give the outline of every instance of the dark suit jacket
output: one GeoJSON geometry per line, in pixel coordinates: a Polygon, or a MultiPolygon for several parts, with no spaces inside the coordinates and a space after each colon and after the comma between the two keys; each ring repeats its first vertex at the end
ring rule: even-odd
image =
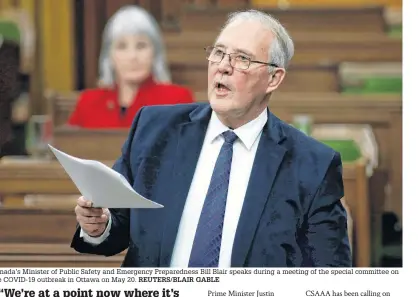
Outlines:
{"type": "MultiPolygon", "coordinates": [[[[231,263],[231,267],[342,267],[351,266],[351,255],[347,232],[346,213],[340,201],[343,195],[342,164],[338,153],[280,120],[269,112],[267,123],[263,130],[253,167],[234,242],[231,263]]],[[[211,114],[211,107],[207,104],[188,104],[184,105],[143,107],[134,120],[128,139],[123,147],[121,156],[114,165],[114,169],[124,175],[137,192],[148,198],[164,205],[163,209],[111,209],[112,223],[110,235],[102,244],[95,246],[86,243],[79,237],[80,227],[76,231],[71,246],[79,252],[110,256],[121,252],[129,247],[123,266],[132,267],[169,267],[182,212],[193,176],[211,114]]]]}

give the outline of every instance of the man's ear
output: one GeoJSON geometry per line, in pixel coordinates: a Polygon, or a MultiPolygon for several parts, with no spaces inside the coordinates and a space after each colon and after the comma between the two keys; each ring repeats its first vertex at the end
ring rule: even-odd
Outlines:
{"type": "Polygon", "coordinates": [[[283,68],[275,68],[273,73],[270,74],[269,82],[267,90],[267,94],[268,93],[275,91],[279,86],[282,82],[286,74],[286,70],[283,68]]]}

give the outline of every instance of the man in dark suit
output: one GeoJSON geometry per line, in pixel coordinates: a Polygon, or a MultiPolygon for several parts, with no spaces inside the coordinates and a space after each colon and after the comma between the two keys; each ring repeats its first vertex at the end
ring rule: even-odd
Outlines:
{"type": "Polygon", "coordinates": [[[343,195],[342,166],[339,154],[280,120],[269,111],[268,104],[271,93],[278,88],[284,77],[286,68],[294,52],[292,40],[277,20],[256,10],[232,14],[213,46],[206,48],[208,63],[208,92],[209,104],[197,104],[144,107],[136,116],[121,156],[114,166],[133,186],[138,193],[163,205],[163,209],[94,209],[86,198],[80,196],[75,210],[79,224],[71,245],[79,252],[110,256],[129,249],[122,265],[128,267],[338,267],[351,266],[351,256],[347,232],[346,214],[340,200],[343,195]]]}

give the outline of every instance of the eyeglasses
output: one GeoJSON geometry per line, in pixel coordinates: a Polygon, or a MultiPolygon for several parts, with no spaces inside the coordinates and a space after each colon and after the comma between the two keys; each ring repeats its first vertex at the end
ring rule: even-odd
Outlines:
{"type": "Polygon", "coordinates": [[[248,57],[241,53],[232,53],[228,54],[223,50],[219,48],[213,46],[204,48],[206,53],[206,59],[211,62],[220,63],[223,59],[225,55],[229,56],[229,64],[234,68],[242,70],[246,70],[250,67],[251,63],[256,63],[276,67],[280,67],[277,65],[272,63],[268,63],[260,61],[252,60],[248,57]]]}

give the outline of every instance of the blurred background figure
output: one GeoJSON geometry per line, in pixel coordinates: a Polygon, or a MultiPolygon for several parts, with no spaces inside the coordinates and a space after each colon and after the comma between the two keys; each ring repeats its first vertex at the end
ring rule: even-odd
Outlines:
{"type": "Polygon", "coordinates": [[[14,133],[13,110],[12,108],[13,102],[17,97],[19,69],[20,53],[19,41],[14,39],[9,36],[0,34],[0,157],[9,154],[20,154],[20,149],[16,145],[16,134],[14,133]]]}
{"type": "Polygon", "coordinates": [[[188,89],[171,83],[170,74],[166,64],[165,50],[158,24],[150,14],[143,9],[135,6],[128,6],[122,8],[112,16],[106,26],[103,35],[102,45],[99,63],[99,82],[100,88],[84,91],[81,95],[74,111],[69,120],[68,124],[85,128],[129,128],[136,114],[141,107],[149,105],[188,103],[193,102],[193,95],[188,89]]]}
{"type": "Polygon", "coordinates": [[[27,11],[20,9],[10,9],[0,10],[0,37],[2,40],[2,47],[0,51],[0,97],[2,101],[0,111],[3,117],[2,130],[4,136],[0,136],[0,142],[5,139],[5,133],[8,134],[8,140],[0,151],[0,155],[26,155],[25,143],[26,131],[26,124],[29,118],[29,100],[28,96],[30,79],[29,73],[31,72],[35,46],[34,42],[35,36],[33,25],[27,11]]]}
{"type": "Polygon", "coordinates": [[[16,59],[17,46],[8,44],[8,42],[4,40],[4,36],[0,35],[0,78],[1,76],[0,85],[0,156],[4,155],[3,154],[5,144],[10,141],[11,133],[11,104],[12,98],[11,94],[12,92],[13,86],[16,82],[17,71],[18,65],[16,60],[13,64],[13,58],[11,65],[9,64],[10,58],[14,56],[14,59],[16,59]]]}

